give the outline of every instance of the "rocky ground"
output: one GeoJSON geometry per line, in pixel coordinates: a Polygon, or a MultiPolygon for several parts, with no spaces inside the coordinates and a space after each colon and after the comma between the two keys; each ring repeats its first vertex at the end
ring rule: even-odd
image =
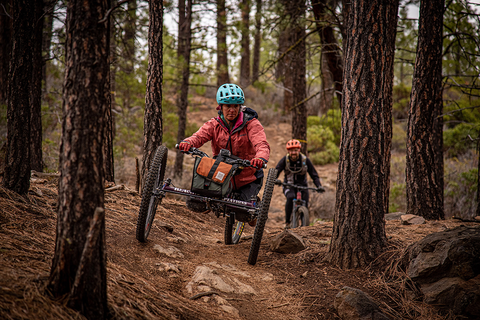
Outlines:
{"type": "MultiPolygon", "coordinates": [[[[446,315],[418,301],[409,301],[404,284],[405,278],[395,267],[396,261],[407,246],[431,233],[446,230],[465,223],[458,220],[432,221],[419,225],[402,225],[399,219],[386,221],[386,230],[390,245],[376,263],[366,270],[339,270],[324,260],[330,243],[335,192],[336,164],[316,167],[328,192],[312,195],[312,225],[291,230],[304,239],[307,249],[295,254],[282,254],[270,251],[270,241],[283,230],[283,212],[284,198],[279,187],[275,189],[257,264],[251,267],[247,262],[253,228],[248,225],[238,245],[225,246],[223,242],[225,219],[211,214],[200,214],[188,211],[182,198],[168,197],[160,205],[147,243],[140,243],[135,238],[136,221],[141,198],[134,190],[134,169],[126,170],[132,173],[125,177],[124,187],[114,191],[107,191],[105,196],[107,243],[108,301],[112,317],[118,319],[339,319],[333,304],[336,295],[345,286],[361,289],[375,299],[384,313],[393,319],[446,319],[446,315]]],[[[57,178],[32,179],[31,191],[27,197],[22,197],[0,188],[0,319],[82,319],[80,315],[64,307],[62,301],[52,301],[45,290],[54,251],[57,192],[57,178]]],[[[270,168],[285,154],[283,147],[290,135],[287,123],[265,127],[272,149],[270,168]]],[[[206,121],[210,116],[200,110],[199,121],[206,121]]],[[[186,173],[191,169],[192,159],[186,159],[186,173]]],[[[188,183],[187,175],[179,185],[188,183]]],[[[173,153],[169,158],[169,165],[173,164],[173,153]]]]}

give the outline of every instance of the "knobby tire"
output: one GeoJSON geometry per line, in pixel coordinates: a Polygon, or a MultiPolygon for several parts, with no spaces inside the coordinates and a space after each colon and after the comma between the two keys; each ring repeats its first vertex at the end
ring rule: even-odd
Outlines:
{"type": "Polygon", "coordinates": [[[252,265],[256,264],[260,247],[261,242],[263,235],[265,225],[268,218],[268,212],[273,192],[274,187],[274,183],[277,176],[277,170],[273,168],[269,170],[265,185],[261,206],[260,212],[257,218],[257,221],[251,245],[248,259],[248,263],[252,265]]]}
{"type": "Polygon", "coordinates": [[[165,146],[158,147],[153,160],[150,166],[145,184],[142,193],[142,198],[137,221],[136,234],[137,241],[145,242],[150,232],[158,204],[161,204],[162,196],[156,197],[153,195],[153,191],[160,186],[164,179],[168,150],[165,146]]]}
{"type": "Polygon", "coordinates": [[[309,213],[308,209],[304,206],[300,206],[293,212],[292,219],[292,228],[295,228],[299,226],[308,226],[309,224],[309,213]]]}

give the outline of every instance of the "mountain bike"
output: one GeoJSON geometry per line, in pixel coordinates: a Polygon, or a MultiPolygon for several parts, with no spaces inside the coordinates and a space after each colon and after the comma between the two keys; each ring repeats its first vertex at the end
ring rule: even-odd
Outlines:
{"type": "Polygon", "coordinates": [[[292,228],[300,227],[309,225],[309,211],[306,205],[306,200],[302,199],[302,195],[301,190],[311,190],[323,192],[325,191],[323,187],[315,188],[307,187],[283,182],[280,180],[275,180],[275,185],[281,185],[286,187],[293,188],[296,195],[296,197],[293,201],[293,206],[291,220],[291,224],[292,228]]]}
{"type": "MultiPolygon", "coordinates": [[[[257,198],[246,201],[235,199],[235,191],[228,190],[226,195],[207,196],[198,192],[193,192],[194,188],[195,170],[192,180],[192,190],[183,189],[174,186],[171,178],[165,178],[168,149],[164,146],[159,146],[150,166],[142,193],[142,197],[136,227],[136,237],[138,241],[145,243],[150,232],[157,209],[168,192],[169,193],[186,196],[198,203],[202,203],[218,217],[222,216],[226,218],[224,237],[225,245],[238,244],[246,223],[256,221],[254,233],[247,262],[252,265],[256,264],[265,225],[268,218],[268,212],[274,187],[274,183],[277,173],[277,169],[269,169],[261,201],[257,198]]],[[[216,163],[231,165],[231,170],[229,174],[233,177],[246,167],[253,167],[248,160],[241,159],[232,155],[227,149],[222,149],[217,157],[216,163]],[[217,161],[220,157],[221,161],[217,161]]],[[[191,147],[186,153],[198,158],[209,158],[207,154],[196,148],[191,147]]],[[[205,180],[205,184],[212,182],[205,180]]],[[[161,206],[158,211],[161,213],[161,206]]]]}

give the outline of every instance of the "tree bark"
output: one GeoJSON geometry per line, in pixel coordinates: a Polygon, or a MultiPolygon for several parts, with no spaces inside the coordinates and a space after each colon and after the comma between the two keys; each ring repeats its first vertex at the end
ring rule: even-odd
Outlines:
{"type": "Polygon", "coordinates": [[[7,104],[8,80],[9,65],[10,59],[11,49],[12,27],[13,19],[11,18],[12,12],[11,13],[12,5],[10,4],[11,0],[0,0],[0,4],[4,6],[2,8],[0,5],[0,10],[7,12],[0,15],[0,105],[7,104]]]}
{"type": "Polygon", "coordinates": [[[260,60],[260,51],[262,35],[261,25],[262,5],[262,0],[256,0],[256,4],[255,25],[255,30],[254,45],[253,54],[252,77],[252,84],[259,80],[260,60]]]}
{"type": "Polygon", "coordinates": [[[127,11],[126,13],[127,15],[125,26],[124,40],[125,48],[125,71],[128,75],[134,71],[135,59],[135,43],[136,25],[137,19],[136,12],[137,4],[136,0],[128,0],[127,11]]]}
{"type": "MultiPolygon", "coordinates": [[[[179,64],[179,68],[181,81],[179,89],[177,92],[177,106],[178,122],[177,143],[180,143],[185,137],[185,133],[187,121],[188,95],[190,70],[191,29],[192,15],[192,0],[187,0],[187,4],[185,7],[185,0],[179,0],[179,25],[178,44],[177,59],[179,64]]],[[[174,175],[177,177],[182,177],[183,169],[183,162],[184,154],[177,149],[174,171],[174,175]]]]}
{"type": "Polygon", "coordinates": [[[148,41],[149,49],[148,72],[144,121],[144,141],[143,146],[144,150],[142,168],[142,187],[146,179],[151,162],[155,154],[156,150],[162,143],[163,132],[162,111],[162,90],[163,68],[163,44],[162,40],[163,24],[163,1],[149,0],[149,33],[148,41]]]}
{"type": "Polygon", "coordinates": [[[241,23],[241,36],[242,34],[241,43],[241,51],[240,74],[240,86],[245,89],[250,83],[250,34],[249,30],[250,22],[249,18],[250,8],[250,0],[242,0],[241,7],[241,14],[242,18],[241,23]]]}
{"type": "Polygon", "coordinates": [[[418,215],[430,220],[443,219],[444,217],[442,180],[443,176],[443,156],[439,159],[439,149],[441,131],[439,127],[441,121],[436,118],[440,115],[442,100],[442,77],[441,73],[442,63],[442,37],[444,2],[428,0],[421,2],[420,9],[418,45],[410,100],[407,139],[406,183],[407,199],[407,213],[418,215]]]}
{"type": "MultiPolygon", "coordinates": [[[[330,23],[324,22],[329,15],[325,14],[326,7],[325,0],[315,0],[312,4],[312,9],[315,17],[317,28],[319,29],[319,33],[322,46],[322,59],[325,57],[327,68],[324,70],[331,73],[331,77],[334,83],[334,90],[341,108],[343,85],[343,57],[337,41],[335,37],[333,28],[330,23]]],[[[322,73],[325,72],[322,67],[322,73]]],[[[325,112],[329,109],[323,111],[325,112]]]]}
{"type": "Polygon", "coordinates": [[[31,49],[33,58],[32,71],[32,86],[30,100],[31,98],[31,120],[30,124],[31,136],[30,147],[31,155],[30,159],[31,165],[31,169],[39,172],[43,172],[42,145],[42,115],[41,111],[42,91],[42,82],[43,58],[42,53],[44,16],[44,1],[35,1],[34,5],[35,9],[35,19],[34,30],[32,43],[33,45],[31,49]]]}
{"type": "MultiPolygon", "coordinates": [[[[292,114],[292,138],[296,139],[302,142],[301,152],[307,155],[307,108],[305,103],[299,103],[306,98],[306,47],[305,40],[302,40],[295,48],[292,53],[291,70],[293,91],[292,96],[294,109],[291,110],[292,114]]],[[[294,28],[294,43],[305,37],[305,27],[302,20],[299,20],[294,28]]],[[[299,9],[305,12],[306,9],[304,0],[299,2],[298,5],[299,9]]]]}
{"type": "Polygon", "coordinates": [[[51,58],[51,45],[53,30],[53,23],[54,11],[57,1],[58,0],[53,0],[47,1],[43,1],[45,6],[44,8],[45,14],[43,26],[42,49],[43,54],[42,75],[42,80],[43,84],[42,89],[42,98],[46,100],[49,87],[49,83],[47,75],[47,65],[51,58]]]}
{"type": "Polygon", "coordinates": [[[67,5],[66,34],[66,63],[63,104],[62,142],[60,148],[60,172],[56,246],[48,286],[49,291],[58,299],[67,295],[67,306],[82,313],[87,319],[105,319],[108,313],[107,306],[107,290],[105,244],[105,218],[97,212],[104,207],[104,175],[103,148],[105,132],[105,110],[110,107],[105,91],[109,76],[108,56],[109,52],[109,37],[108,22],[99,23],[110,7],[109,0],[88,0],[80,1],[70,0],[67,5]],[[90,236],[93,227],[95,238],[90,236]]]}
{"type": "Polygon", "coordinates": [[[27,194],[30,185],[31,157],[30,147],[31,117],[31,102],[30,93],[33,89],[32,85],[33,59],[32,47],[35,22],[35,7],[28,1],[24,0],[20,1],[13,1],[12,9],[13,29],[10,59],[7,106],[7,145],[6,160],[4,176],[4,187],[20,194],[27,194]]]}
{"type": "Polygon", "coordinates": [[[227,36],[227,22],[226,13],[225,0],[217,0],[217,87],[218,87],[225,83],[230,83],[230,79],[228,69],[228,60],[226,36],[227,36]]]}
{"type": "Polygon", "coordinates": [[[389,135],[385,116],[392,107],[390,98],[385,96],[393,85],[391,73],[393,65],[388,60],[394,47],[392,42],[386,40],[391,38],[388,19],[395,16],[398,9],[398,0],[391,2],[352,2],[347,31],[348,42],[345,53],[345,64],[349,68],[344,72],[343,85],[344,91],[342,117],[342,134],[333,231],[329,254],[331,263],[341,268],[352,268],[365,267],[383,251],[387,243],[384,218],[387,174],[385,153],[389,135]]]}

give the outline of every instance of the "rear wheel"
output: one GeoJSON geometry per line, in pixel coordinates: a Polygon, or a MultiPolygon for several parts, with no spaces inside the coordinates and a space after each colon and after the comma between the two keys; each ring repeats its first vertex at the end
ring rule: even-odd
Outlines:
{"type": "Polygon", "coordinates": [[[252,265],[256,264],[261,242],[263,235],[265,225],[268,218],[268,212],[273,192],[274,187],[274,183],[277,176],[277,170],[272,168],[273,169],[269,169],[268,175],[266,181],[263,195],[259,214],[257,218],[257,221],[250,250],[248,259],[248,263],[252,265]]]}
{"type": "Polygon", "coordinates": [[[292,228],[295,228],[301,226],[308,226],[309,224],[309,213],[308,209],[304,206],[299,206],[295,212],[293,212],[292,219],[292,228]]]}
{"type": "Polygon", "coordinates": [[[234,215],[229,216],[231,217],[227,217],[226,222],[225,228],[224,241],[226,245],[237,244],[238,244],[244,229],[245,223],[238,221],[235,223],[234,215]]]}
{"type": "Polygon", "coordinates": [[[157,150],[151,165],[150,166],[142,194],[142,198],[137,222],[136,235],[137,240],[141,242],[145,242],[149,234],[155,215],[157,207],[162,202],[162,196],[155,196],[154,191],[162,185],[164,179],[168,149],[164,146],[159,146],[157,150]]]}

